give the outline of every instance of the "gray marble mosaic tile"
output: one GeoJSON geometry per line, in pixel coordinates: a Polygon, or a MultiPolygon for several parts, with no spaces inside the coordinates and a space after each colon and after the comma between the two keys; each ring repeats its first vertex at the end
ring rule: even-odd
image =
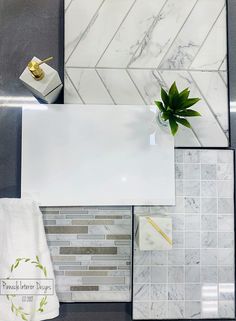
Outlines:
{"type": "Polygon", "coordinates": [[[210,150],[178,149],[175,156],[176,166],[176,184],[179,188],[175,207],[149,207],[145,206],[135,207],[135,215],[146,214],[150,216],[154,214],[165,214],[173,219],[173,248],[168,251],[140,251],[134,242],[134,293],[133,316],[135,320],[176,319],[234,318],[235,314],[234,263],[234,204],[233,197],[234,191],[233,150],[210,150]]]}
{"type": "Polygon", "coordinates": [[[127,302],[131,300],[131,293],[130,289],[131,277],[131,207],[65,207],[63,208],[45,207],[41,209],[43,215],[45,228],[47,239],[53,262],[56,279],[56,287],[59,298],[62,302],[81,302],[86,301],[90,302],[99,301],[127,302]]]}

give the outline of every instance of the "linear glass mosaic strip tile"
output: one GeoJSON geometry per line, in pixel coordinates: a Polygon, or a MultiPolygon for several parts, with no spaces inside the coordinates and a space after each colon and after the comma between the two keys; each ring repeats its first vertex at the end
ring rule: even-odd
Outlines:
{"type": "Polygon", "coordinates": [[[228,146],[228,105],[227,82],[227,63],[226,0],[118,0],[95,0],[91,1],[81,0],[74,0],[65,6],[65,103],[94,104],[136,105],[151,104],[157,99],[160,92],[160,87],[169,87],[174,80],[180,88],[189,87],[193,96],[202,97],[198,107],[203,117],[192,121],[193,133],[182,127],[176,139],[176,146],[189,147],[201,146],[210,147],[215,146],[219,147],[228,146]],[[198,17],[202,17],[200,27],[198,17]]]}
{"type": "Polygon", "coordinates": [[[233,150],[203,150],[185,149],[176,151],[175,159],[176,173],[176,193],[177,197],[176,206],[172,207],[135,207],[135,215],[142,215],[163,214],[172,218],[173,226],[173,248],[168,251],[139,251],[135,241],[134,258],[133,319],[189,319],[234,318],[235,314],[234,263],[234,156],[233,150]]]}
{"type": "Polygon", "coordinates": [[[90,302],[97,301],[110,301],[125,302],[130,301],[131,259],[131,207],[63,207],[58,208],[52,207],[42,207],[41,210],[43,214],[46,234],[53,262],[56,278],[56,287],[59,298],[61,302],[86,301],[90,302]]]}

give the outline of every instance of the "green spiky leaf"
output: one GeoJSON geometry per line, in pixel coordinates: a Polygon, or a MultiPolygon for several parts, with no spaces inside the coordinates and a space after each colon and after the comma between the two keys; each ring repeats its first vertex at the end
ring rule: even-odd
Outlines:
{"type": "Polygon", "coordinates": [[[171,130],[171,132],[173,136],[177,133],[178,129],[178,125],[174,118],[172,117],[169,118],[169,123],[171,130]]]}
{"type": "Polygon", "coordinates": [[[155,101],[156,106],[158,107],[161,112],[164,112],[165,110],[165,108],[162,102],[158,101],[155,101]]]}
{"type": "Polygon", "coordinates": [[[192,106],[201,100],[199,99],[201,98],[190,98],[188,99],[181,104],[177,109],[179,110],[186,109],[192,106]]]}
{"type": "Polygon", "coordinates": [[[161,97],[163,102],[166,108],[167,107],[169,106],[169,97],[166,91],[162,88],[161,89],[161,97]]]}
{"type": "Polygon", "coordinates": [[[176,115],[184,117],[192,117],[201,116],[201,114],[200,113],[196,111],[191,109],[186,109],[188,110],[180,111],[176,112],[176,115]]]}
{"type": "Polygon", "coordinates": [[[191,126],[188,120],[183,118],[177,117],[173,118],[175,119],[175,121],[188,128],[191,128],[191,126]]]}

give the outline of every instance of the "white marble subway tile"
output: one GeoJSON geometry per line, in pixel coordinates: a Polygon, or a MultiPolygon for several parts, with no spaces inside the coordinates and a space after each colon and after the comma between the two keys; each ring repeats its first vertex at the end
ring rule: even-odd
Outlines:
{"type": "Polygon", "coordinates": [[[217,182],[212,180],[213,181],[209,180],[211,181],[202,181],[201,184],[201,196],[206,197],[217,197],[217,182]]]}
{"type": "Polygon", "coordinates": [[[150,318],[153,319],[166,319],[168,316],[168,301],[161,301],[157,302],[151,302],[150,311],[150,318]]]}
{"type": "Polygon", "coordinates": [[[200,319],[201,317],[201,302],[199,301],[193,301],[189,302],[185,302],[185,318],[192,319],[200,319]]]}
{"type": "Polygon", "coordinates": [[[205,98],[209,105],[209,107],[212,111],[224,132],[228,134],[229,123],[228,112],[228,96],[227,89],[224,82],[220,76],[218,72],[205,72],[199,71],[201,72],[192,72],[191,74],[194,80],[197,84],[202,94],[205,98]]]}
{"type": "Polygon", "coordinates": [[[184,230],[185,226],[185,222],[184,215],[178,214],[169,214],[170,218],[172,218],[172,227],[173,231],[180,231],[184,230]]]}
{"type": "Polygon", "coordinates": [[[80,41],[77,46],[67,63],[67,66],[88,67],[94,67],[98,62],[102,56],[107,47],[108,47],[125,16],[127,15],[132,6],[134,2],[133,0],[106,0],[101,7],[97,15],[95,20],[90,24],[89,28],[80,41]]]}
{"type": "Polygon", "coordinates": [[[218,230],[221,232],[233,232],[234,230],[234,217],[231,215],[218,215],[218,230]]]}
{"type": "Polygon", "coordinates": [[[172,251],[168,251],[168,265],[184,265],[185,259],[185,254],[184,249],[173,249],[172,251]]]}
{"type": "Polygon", "coordinates": [[[189,283],[185,284],[185,300],[189,301],[193,301],[196,300],[196,301],[201,300],[201,284],[187,284],[189,283]]]}
{"type": "Polygon", "coordinates": [[[199,180],[200,178],[200,165],[198,164],[184,164],[184,179],[186,179],[199,180]]]}
{"type": "Polygon", "coordinates": [[[68,76],[67,72],[65,70],[64,79],[64,96],[65,102],[69,104],[72,103],[83,104],[83,102],[77,92],[71,81],[68,76]]]}
{"type": "Polygon", "coordinates": [[[218,279],[217,270],[217,266],[202,266],[201,269],[201,282],[206,284],[211,283],[217,283],[218,279]]]}
{"type": "Polygon", "coordinates": [[[192,249],[190,248],[195,249],[200,248],[200,232],[196,232],[192,231],[190,232],[186,231],[185,234],[185,248],[188,249],[192,249]]]}
{"type": "Polygon", "coordinates": [[[200,196],[200,181],[186,180],[185,180],[183,185],[184,189],[183,192],[185,196],[189,196],[198,197],[200,196]]]}
{"type": "Polygon", "coordinates": [[[67,61],[70,55],[86,30],[91,22],[95,19],[97,15],[97,11],[102,4],[103,0],[92,0],[94,1],[89,3],[85,0],[72,0],[69,8],[65,13],[65,22],[66,20],[65,29],[65,61],[67,61]]]}
{"type": "Polygon", "coordinates": [[[168,283],[184,283],[184,267],[182,266],[168,266],[168,283]]]}
{"type": "Polygon", "coordinates": [[[183,162],[186,163],[200,163],[200,154],[202,159],[202,152],[201,150],[201,154],[199,150],[195,150],[193,149],[191,150],[184,150],[183,153],[183,162]]]}
{"type": "Polygon", "coordinates": [[[234,282],[232,283],[220,283],[219,286],[219,300],[225,301],[234,300],[235,296],[235,287],[234,282]]]}
{"type": "Polygon", "coordinates": [[[201,215],[201,230],[204,231],[216,231],[217,229],[217,216],[215,215],[201,215]]]}
{"type": "Polygon", "coordinates": [[[232,214],[234,210],[234,199],[232,198],[218,198],[218,213],[221,214],[232,214]]]}
{"type": "Polygon", "coordinates": [[[105,87],[98,75],[94,69],[67,68],[67,72],[75,87],[79,93],[85,104],[114,104],[113,101],[105,87]]]}
{"type": "Polygon", "coordinates": [[[217,150],[201,150],[200,157],[200,162],[203,164],[216,164],[217,162],[217,157],[218,155],[217,150]]]}
{"type": "Polygon", "coordinates": [[[176,181],[178,180],[176,180],[175,184],[175,188],[176,196],[183,196],[183,181],[181,180],[176,181]]]}
{"type": "Polygon", "coordinates": [[[168,298],[168,289],[167,284],[151,284],[151,299],[152,301],[156,301],[167,300],[168,298]]]}
{"type": "Polygon", "coordinates": [[[218,262],[218,256],[217,249],[201,249],[201,265],[214,265],[216,266],[218,262]]]}
{"type": "Polygon", "coordinates": [[[189,214],[185,216],[185,230],[188,231],[200,231],[200,216],[195,214],[189,214]]]}
{"type": "Polygon", "coordinates": [[[184,302],[182,301],[170,301],[172,302],[168,302],[168,318],[173,319],[183,319],[184,317],[184,302]]]}
{"type": "Polygon", "coordinates": [[[135,269],[134,274],[134,283],[149,283],[150,281],[151,268],[146,266],[139,266],[135,269]]]}
{"type": "Polygon", "coordinates": [[[232,180],[233,176],[233,162],[231,163],[221,163],[217,165],[217,179],[222,180],[232,180]]]}
{"type": "Polygon", "coordinates": [[[121,302],[119,301],[125,302],[129,302],[130,298],[130,297],[129,293],[120,291],[114,292],[116,291],[110,292],[112,291],[87,291],[89,292],[84,291],[81,291],[77,292],[72,292],[72,301],[77,302],[91,302],[95,301],[112,302],[121,302]]]}
{"type": "Polygon", "coordinates": [[[232,248],[219,248],[218,251],[218,265],[234,265],[234,249],[232,248]]]}
{"type": "Polygon", "coordinates": [[[134,295],[134,300],[137,301],[146,301],[150,299],[149,295],[150,291],[150,285],[146,284],[134,284],[134,289],[133,287],[134,295]]]}
{"type": "Polygon", "coordinates": [[[151,255],[150,251],[140,251],[139,249],[135,248],[134,251],[134,264],[137,265],[149,265],[151,262],[151,255]]]}
{"type": "Polygon", "coordinates": [[[133,55],[137,50],[147,31],[155,22],[159,18],[158,14],[166,0],[161,0],[157,2],[154,0],[137,0],[120,28],[112,40],[103,56],[98,64],[99,67],[126,67],[133,55]]]}
{"type": "Polygon", "coordinates": [[[217,181],[217,186],[218,196],[222,198],[226,197],[233,198],[234,191],[233,184],[234,186],[233,180],[224,180],[226,181],[219,180],[221,181],[217,181]]]}
{"type": "Polygon", "coordinates": [[[167,267],[165,266],[152,266],[151,269],[151,283],[166,283],[167,281],[167,272],[168,274],[167,267]]]}
{"type": "Polygon", "coordinates": [[[185,213],[200,213],[200,199],[196,197],[186,197],[184,198],[185,206],[185,213]]]}
{"type": "Polygon", "coordinates": [[[143,99],[134,83],[125,69],[97,69],[97,71],[101,77],[105,85],[108,89],[114,101],[118,105],[142,105],[146,103],[143,99]]]}
{"type": "Polygon", "coordinates": [[[215,180],[216,178],[216,165],[214,164],[201,164],[201,179],[204,180],[215,180]]]}
{"type": "Polygon", "coordinates": [[[186,266],[185,269],[185,283],[200,283],[200,266],[186,266]]]}
{"type": "Polygon", "coordinates": [[[212,70],[218,70],[220,67],[225,57],[227,50],[227,45],[226,22],[226,9],[225,6],[213,27],[209,35],[206,40],[203,44],[197,55],[193,61],[190,67],[191,69],[212,70]]]}
{"type": "Polygon", "coordinates": [[[163,84],[162,80],[158,72],[159,71],[154,70],[142,69],[129,69],[127,71],[130,76],[130,77],[135,84],[139,92],[146,104],[154,104],[154,101],[158,99],[160,94],[161,87],[163,84]]]}
{"type": "Polygon", "coordinates": [[[200,256],[200,249],[185,249],[185,265],[199,265],[201,261],[200,256]]]}
{"type": "Polygon", "coordinates": [[[157,67],[167,52],[183,24],[190,13],[193,7],[197,0],[184,0],[177,2],[174,0],[168,0],[165,5],[160,12],[158,18],[149,29],[144,38],[139,44],[138,48],[131,58],[128,65],[131,68],[153,68],[157,67]]]}
{"type": "Polygon", "coordinates": [[[184,233],[182,232],[177,232],[173,231],[172,234],[173,248],[176,249],[180,248],[184,248],[184,233]]]}
{"type": "Polygon", "coordinates": [[[219,283],[233,283],[235,281],[234,274],[234,266],[228,266],[224,265],[226,266],[220,266],[218,269],[218,279],[219,283]]]}
{"type": "Polygon", "coordinates": [[[175,300],[173,301],[180,300],[184,300],[185,294],[185,289],[184,284],[168,284],[168,300],[170,301],[175,300]]]}
{"type": "Polygon", "coordinates": [[[234,246],[234,233],[232,232],[219,232],[218,235],[218,244],[219,248],[233,248],[234,246]]]}
{"type": "Polygon", "coordinates": [[[189,68],[191,64],[196,56],[202,44],[208,35],[222,10],[225,4],[225,0],[220,0],[212,2],[212,0],[206,0],[202,1],[198,1],[191,14],[178,35],[170,49],[159,66],[159,68],[178,69],[184,69],[189,68]],[[194,25],[198,32],[192,32],[194,25]],[[203,18],[201,19],[202,23],[199,25],[199,17],[203,18]]]}
{"type": "Polygon", "coordinates": [[[204,248],[216,248],[217,246],[217,232],[202,232],[201,235],[201,247],[204,248]]]}
{"type": "Polygon", "coordinates": [[[202,214],[217,214],[217,198],[202,198],[201,201],[201,210],[202,214]]]}
{"type": "Polygon", "coordinates": [[[219,304],[219,317],[222,318],[235,318],[235,302],[233,301],[220,301],[219,304]]]}
{"type": "Polygon", "coordinates": [[[135,319],[140,320],[150,319],[149,318],[150,313],[149,304],[150,306],[149,302],[134,302],[133,305],[133,313],[135,317],[135,319]]]}
{"type": "Polygon", "coordinates": [[[202,302],[202,313],[201,311],[202,318],[207,319],[213,319],[218,318],[218,302],[216,301],[208,300],[210,301],[206,301],[202,302]]]}
{"type": "Polygon", "coordinates": [[[202,283],[201,286],[201,293],[202,303],[205,302],[213,301],[217,301],[218,299],[218,284],[216,283],[202,283]]]}
{"type": "Polygon", "coordinates": [[[167,265],[168,263],[168,253],[167,251],[159,250],[160,251],[156,250],[158,251],[152,251],[148,253],[151,253],[151,264],[154,265],[160,266],[161,265],[167,265]]]}

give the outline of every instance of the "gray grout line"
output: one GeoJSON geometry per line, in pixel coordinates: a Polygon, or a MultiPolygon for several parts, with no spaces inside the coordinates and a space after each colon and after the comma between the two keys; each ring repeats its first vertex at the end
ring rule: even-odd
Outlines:
{"type": "Polygon", "coordinates": [[[130,74],[128,70],[126,68],[126,74],[127,72],[128,76],[136,89],[144,103],[146,106],[147,103],[144,98],[136,84],[130,74]]]}
{"type": "Polygon", "coordinates": [[[134,1],[128,11],[125,15],[117,29],[110,41],[103,52],[95,65],[95,68],[97,68],[97,66],[101,60],[105,53],[108,48],[118,32],[124,22],[129,14],[133,8],[135,4],[137,1],[138,0],[134,0],[134,1]]]}
{"type": "Polygon", "coordinates": [[[227,87],[228,89],[227,84],[221,74],[221,72],[219,69],[218,72],[219,76],[225,85],[227,90],[227,87]]]}
{"type": "Polygon", "coordinates": [[[113,98],[111,94],[104,81],[99,73],[97,69],[95,69],[95,71],[99,78],[105,88],[105,89],[109,95],[112,100],[114,104],[114,105],[118,105],[117,104],[113,98]]]}
{"type": "Polygon", "coordinates": [[[192,13],[198,2],[198,0],[196,0],[195,4],[194,5],[187,16],[183,24],[177,33],[171,44],[166,52],[164,57],[163,57],[161,61],[157,67],[157,69],[160,65],[161,66],[167,55],[170,51],[172,47],[177,39],[180,33],[183,29],[187,21],[192,13]]]}
{"type": "Polygon", "coordinates": [[[85,34],[87,33],[91,26],[95,21],[97,16],[100,9],[103,5],[106,0],[103,0],[102,2],[97,9],[92,17],[84,31],[81,35],[78,41],[70,54],[65,62],[65,67],[71,57],[75,51],[78,45],[82,39],[85,34]]]}
{"type": "Polygon", "coordinates": [[[198,55],[200,51],[206,42],[214,27],[222,13],[225,8],[225,4],[224,4],[217,17],[216,18],[216,19],[211,27],[208,32],[205,38],[198,49],[198,50],[195,56],[191,62],[189,66],[191,69],[191,67],[198,55]]]}
{"type": "Polygon", "coordinates": [[[85,102],[81,96],[79,92],[74,84],[74,83],[66,70],[65,68],[65,73],[71,83],[71,84],[75,90],[79,97],[83,103],[84,105],[85,103],[85,102]]]}
{"type": "Polygon", "coordinates": [[[218,72],[218,70],[216,69],[188,69],[184,68],[180,69],[161,68],[151,67],[133,67],[135,68],[129,67],[130,68],[122,67],[110,67],[86,66],[66,66],[67,69],[91,69],[91,70],[96,68],[98,70],[121,70],[135,71],[136,70],[145,70],[143,71],[150,70],[164,71],[173,72],[189,71],[194,72],[203,72],[201,73],[210,72],[214,73],[218,72]]]}
{"type": "Polygon", "coordinates": [[[218,124],[227,140],[228,142],[228,137],[226,136],[225,131],[219,121],[216,115],[212,109],[208,101],[197,84],[191,73],[189,71],[189,74],[193,82],[198,90],[202,96],[208,107],[216,121],[217,125],[218,124]]]}
{"type": "Polygon", "coordinates": [[[227,58],[227,54],[226,54],[220,65],[218,69],[218,71],[222,71],[220,69],[224,62],[227,58]]]}
{"type": "Polygon", "coordinates": [[[65,13],[66,13],[70,6],[73,1],[74,0],[70,0],[69,4],[68,5],[66,9],[65,7],[65,13]]]}

